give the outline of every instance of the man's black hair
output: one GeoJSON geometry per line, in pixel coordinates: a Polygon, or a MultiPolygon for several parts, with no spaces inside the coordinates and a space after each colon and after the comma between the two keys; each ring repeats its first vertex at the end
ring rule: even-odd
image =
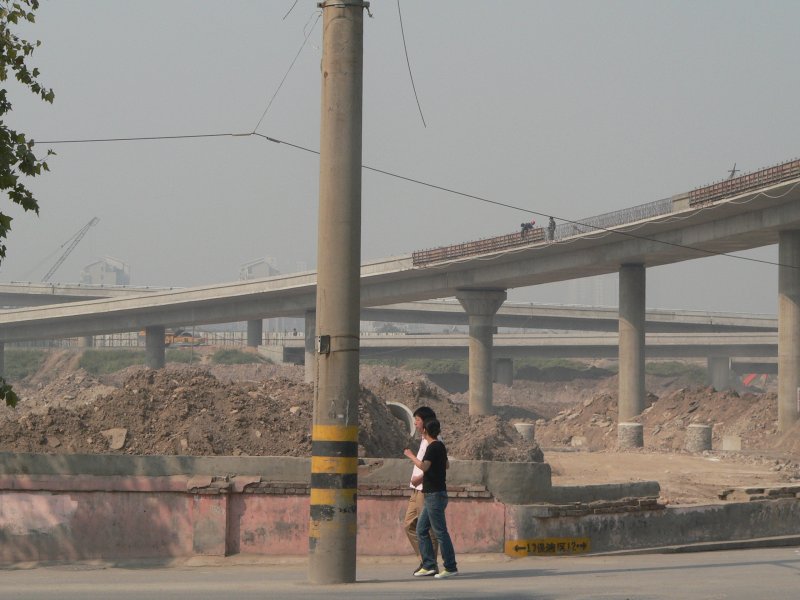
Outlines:
{"type": "Polygon", "coordinates": [[[436,419],[436,415],[433,409],[427,406],[421,406],[416,409],[413,413],[413,417],[419,417],[424,422],[430,419],[436,419]]]}
{"type": "Polygon", "coordinates": [[[441,429],[439,421],[435,418],[430,418],[425,420],[423,425],[424,429],[428,434],[431,437],[435,439],[439,436],[441,429]]]}

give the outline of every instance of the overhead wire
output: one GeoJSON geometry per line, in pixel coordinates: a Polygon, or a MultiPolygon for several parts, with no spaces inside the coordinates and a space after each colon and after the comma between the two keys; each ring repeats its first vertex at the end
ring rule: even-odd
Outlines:
{"type": "Polygon", "coordinates": [[[282,20],[285,20],[295,7],[297,4],[299,0],[294,0],[293,4],[285,14],[282,20]]]}
{"type": "Polygon", "coordinates": [[[397,0],[397,5],[402,41],[410,79],[413,91],[423,125],[426,129],[427,126],[416,89],[409,58],[406,40],[404,32],[403,22],[400,4],[400,0],[397,0]]]}
{"type": "MultiPolygon", "coordinates": [[[[601,235],[593,237],[585,235],[573,236],[564,240],[552,241],[548,246],[555,244],[572,243],[582,239],[600,239],[609,235],[618,235],[640,240],[653,242],[696,252],[710,256],[721,256],[739,260],[787,268],[800,269],[800,266],[742,256],[725,252],[720,252],[634,234],[621,228],[613,229],[536,211],[461,191],[367,165],[361,164],[362,169],[385,175],[393,178],[489,204],[519,211],[541,217],[553,217],[561,222],[592,229],[601,235]]],[[[276,144],[281,144],[316,155],[320,155],[320,151],[253,131],[248,133],[226,133],[167,136],[152,136],[59,140],[53,140],[38,142],[43,144],[90,143],[107,142],[188,139],[225,137],[244,137],[255,136],[276,144]]],[[[764,192],[759,192],[749,199],[750,202],[763,195],[773,199],[779,199],[791,193],[800,183],[800,181],[778,196],[769,196],[764,192]]],[[[504,250],[498,254],[508,254],[528,250],[528,247],[504,250]]],[[[718,208],[720,205],[699,208],[689,218],[706,209],[718,208]]],[[[637,229],[647,224],[643,223],[638,225],[632,225],[637,229]]],[[[475,260],[474,256],[464,259],[475,260]]],[[[453,262],[461,262],[456,258],[453,262]]]]}
{"type": "Polygon", "coordinates": [[[317,24],[322,14],[322,12],[318,10],[313,24],[308,30],[301,45],[276,89],[270,99],[257,124],[253,129],[252,133],[255,133],[263,121],[266,115],[269,110],[300,55],[317,24]]]}

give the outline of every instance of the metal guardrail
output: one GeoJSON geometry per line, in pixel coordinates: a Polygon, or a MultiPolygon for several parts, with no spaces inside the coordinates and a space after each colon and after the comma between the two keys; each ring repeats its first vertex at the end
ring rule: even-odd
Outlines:
{"type": "Polygon", "coordinates": [[[795,160],[783,163],[757,171],[728,179],[695,189],[689,192],[689,205],[693,207],[704,206],[724,197],[736,195],[774,184],[800,177],[800,158],[795,160]]]}
{"type": "Polygon", "coordinates": [[[778,165],[695,189],[685,194],[557,225],[550,236],[541,227],[517,234],[510,234],[413,252],[412,260],[414,267],[470,256],[522,247],[545,242],[557,241],[576,236],[612,228],[671,213],[675,199],[688,198],[690,207],[703,206],[723,198],[800,177],[800,158],[778,165]]]}
{"type": "Polygon", "coordinates": [[[672,209],[671,197],[660,200],[603,214],[556,226],[551,239],[547,240],[547,234],[544,228],[535,228],[524,232],[499,236],[447,246],[413,252],[412,259],[414,266],[427,264],[480,254],[522,247],[548,241],[557,241],[574,236],[597,231],[669,213],[672,209]]]}
{"type": "Polygon", "coordinates": [[[560,240],[565,238],[606,229],[654,217],[672,212],[672,198],[666,198],[660,200],[619,210],[558,225],[555,230],[554,240],[560,240]]]}
{"type": "Polygon", "coordinates": [[[530,229],[519,233],[505,235],[431,249],[412,252],[412,261],[415,266],[428,263],[454,259],[465,256],[498,251],[527,245],[544,241],[546,236],[542,227],[530,229]]]}

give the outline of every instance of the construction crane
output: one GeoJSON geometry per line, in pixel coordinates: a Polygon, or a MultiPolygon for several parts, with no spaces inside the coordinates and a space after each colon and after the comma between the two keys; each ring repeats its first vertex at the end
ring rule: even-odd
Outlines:
{"type": "Polygon", "coordinates": [[[62,248],[67,245],[66,249],[61,255],[55,263],[44,276],[41,281],[44,282],[48,282],[52,276],[66,259],[85,235],[91,227],[95,225],[100,220],[96,217],[94,217],[75,234],[61,246],[62,248]]]}

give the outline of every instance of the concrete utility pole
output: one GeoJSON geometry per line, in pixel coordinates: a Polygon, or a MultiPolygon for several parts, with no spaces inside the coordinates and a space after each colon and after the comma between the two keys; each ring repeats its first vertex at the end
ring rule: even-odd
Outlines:
{"type": "Polygon", "coordinates": [[[323,9],[323,36],[317,291],[316,308],[316,343],[317,373],[313,418],[309,540],[309,582],[316,584],[350,583],[355,581],[357,521],[356,509],[359,375],[360,258],[363,34],[363,12],[370,4],[361,0],[326,0],[318,5],[323,9]]]}

